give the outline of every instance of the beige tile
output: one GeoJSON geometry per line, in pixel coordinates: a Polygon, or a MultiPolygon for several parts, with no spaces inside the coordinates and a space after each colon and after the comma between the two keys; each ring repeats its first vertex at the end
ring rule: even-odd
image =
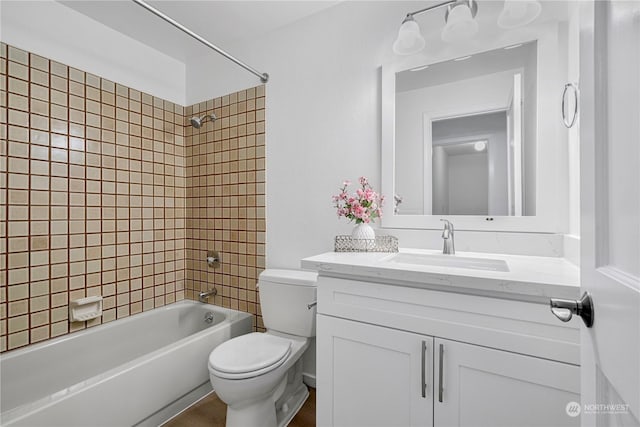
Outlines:
{"type": "Polygon", "coordinates": [[[8,335],[8,340],[7,349],[9,350],[27,345],[29,342],[29,331],[24,331],[8,335]]]}
{"type": "Polygon", "coordinates": [[[30,54],[30,65],[31,67],[42,71],[47,72],[49,71],[49,60],[38,55],[32,54],[30,54]]]}
{"type": "Polygon", "coordinates": [[[50,64],[50,73],[57,76],[67,79],[68,77],[68,67],[65,65],[55,61],[51,61],[50,64]]]}
{"type": "Polygon", "coordinates": [[[12,77],[8,77],[8,84],[7,89],[9,93],[17,94],[25,97],[29,96],[29,85],[27,81],[12,77]]]}
{"type": "Polygon", "coordinates": [[[75,81],[80,83],[84,83],[85,79],[85,74],[83,71],[70,67],[69,70],[69,76],[70,80],[75,81]]]}
{"type": "Polygon", "coordinates": [[[65,321],[54,323],[51,326],[51,336],[52,338],[58,336],[68,333],[68,324],[65,319],[65,321]]]}
{"type": "Polygon", "coordinates": [[[9,61],[8,64],[8,76],[17,78],[27,81],[29,78],[29,71],[28,67],[22,64],[17,62],[9,61]]]}
{"type": "Polygon", "coordinates": [[[49,338],[49,324],[36,328],[30,330],[31,336],[31,342],[33,343],[43,341],[49,338]]]}
{"type": "Polygon", "coordinates": [[[10,334],[24,330],[28,329],[29,325],[29,315],[21,315],[23,316],[9,317],[7,325],[8,333],[10,334]]]}
{"type": "Polygon", "coordinates": [[[49,74],[50,73],[31,68],[30,77],[31,83],[34,83],[43,86],[49,87],[49,74]]]}

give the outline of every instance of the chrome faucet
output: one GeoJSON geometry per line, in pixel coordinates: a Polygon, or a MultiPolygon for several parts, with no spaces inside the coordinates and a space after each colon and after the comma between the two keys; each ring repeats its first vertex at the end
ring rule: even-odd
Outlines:
{"type": "Polygon", "coordinates": [[[213,295],[213,296],[217,295],[217,290],[218,289],[214,288],[210,290],[205,292],[200,292],[199,295],[199,301],[203,303],[207,303],[208,302],[208,298],[213,295]]]}
{"type": "Polygon", "coordinates": [[[449,221],[445,219],[441,219],[441,221],[445,222],[444,229],[442,235],[444,242],[443,250],[443,254],[448,254],[453,255],[455,254],[454,235],[454,228],[453,224],[449,221]]]}

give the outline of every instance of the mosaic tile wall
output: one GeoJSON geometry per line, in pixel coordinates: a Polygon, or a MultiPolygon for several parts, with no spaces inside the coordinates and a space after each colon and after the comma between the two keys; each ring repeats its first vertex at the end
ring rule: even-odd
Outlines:
{"type": "Polygon", "coordinates": [[[256,287],[258,276],[265,266],[265,86],[259,86],[185,108],[185,129],[187,174],[186,183],[186,269],[185,294],[187,298],[197,299],[198,293],[210,289],[214,284],[219,294],[212,299],[215,304],[255,314],[255,328],[263,331],[263,326],[256,287]],[[190,117],[212,113],[219,117],[213,123],[207,122],[198,130],[188,124],[190,117]],[[222,263],[219,269],[209,268],[205,260],[208,249],[220,251],[222,263]]]}
{"type": "MultiPolygon", "coordinates": [[[[0,351],[5,351],[171,303],[184,298],[185,254],[185,168],[184,107],[177,105],[54,61],[2,44],[0,60],[0,260],[0,351]],[[104,315],[89,322],[68,322],[68,301],[92,295],[104,296],[104,315]]],[[[221,211],[226,216],[222,223],[236,226],[231,212],[221,211]]],[[[231,268],[225,273],[230,277],[241,277],[238,269],[231,268]]],[[[223,292],[228,294],[227,304],[233,297],[228,286],[223,292]]],[[[254,258],[246,263],[259,264],[254,258]]]]}

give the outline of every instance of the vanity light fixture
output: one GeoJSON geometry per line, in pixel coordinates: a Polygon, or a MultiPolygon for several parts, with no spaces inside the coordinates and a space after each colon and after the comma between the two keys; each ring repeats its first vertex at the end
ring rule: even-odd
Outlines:
{"type": "MultiPolygon", "coordinates": [[[[478,11],[477,0],[450,0],[422,9],[408,13],[403,21],[396,39],[393,45],[393,51],[399,55],[412,55],[418,53],[425,47],[426,43],[414,16],[442,7],[447,7],[445,14],[445,25],[441,34],[442,40],[449,43],[455,43],[467,40],[476,34],[480,28],[475,18],[478,11]]],[[[535,20],[540,14],[542,7],[539,0],[504,0],[504,5],[497,21],[498,26],[504,29],[512,29],[526,25],[535,20]]]]}
{"type": "Polygon", "coordinates": [[[403,55],[410,55],[420,52],[425,46],[425,40],[420,31],[420,27],[415,20],[414,16],[442,7],[448,7],[445,16],[445,26],[442,33],[443,40],[449,42],[455,42],[466,39],[475,34],[478,30],[478,24],[474,19],[477,13],[478,6],[476,0],[451,0],[409,13],[405,17],[399,30],[398,36],[393,45],[393,49],[396,54],[403,55]]]}
{"type": "Polygon", "coordinates": [[[421,51],[425,46],[426,42],[420,31],[419,25],[417,23],[414,19],[412,14],[408,14],[405,18],[399,30],[398,36],[393,45],[394,52],[400,55],[410,55],[421,51]]]}
{"type": "Polygon", "coordinates": [[[477,5],[476,1],[471,0],[469,1],[459,1],[448,6],[445,16],[446,25],[443,29],[441,36],[442,40],[449,43],[457,43],[469,39],[477,33],[479,28],[478,22],[474,19],[477,13],[477,5]]]}
{"type": "Polygon", "coordinates": [[[503,9],[498,18],[498,26],[504,29],[512,29],[529,24],[539,16],[542,8],[540,1],[536,0],[505,0],[503,9]]]}

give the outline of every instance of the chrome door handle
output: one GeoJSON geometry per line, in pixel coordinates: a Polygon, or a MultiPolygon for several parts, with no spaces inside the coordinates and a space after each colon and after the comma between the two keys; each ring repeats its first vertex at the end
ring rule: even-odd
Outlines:
{"type": "Polygon", "coordinates": [[[592,297],[587,291],[582,296],[580,300],[555,299],[555,298],[550,299],[550,304],[551,312],[559,319],[564,322],[567,322],[571,320],[574,314],[580,316],[588,328],[592,327],[594,319],[594,313],[592,297]]]}
{"type": "Polygon", "coordinates": [[[422,398],[426,398],[427,385],[426,376],[426,358],[427,346],[426,341],[422,340],[422,346],[421,369],[421,392],[422,398]]]}
{"type": "Polygon", "coordinates": [[[438,399],[441,404],[443,401],[443,387],[444,389],[443,380],[443,364],[444,348],[444,344],[440,343],[442,344],[439,344],[439,384],[438,399]]]}

